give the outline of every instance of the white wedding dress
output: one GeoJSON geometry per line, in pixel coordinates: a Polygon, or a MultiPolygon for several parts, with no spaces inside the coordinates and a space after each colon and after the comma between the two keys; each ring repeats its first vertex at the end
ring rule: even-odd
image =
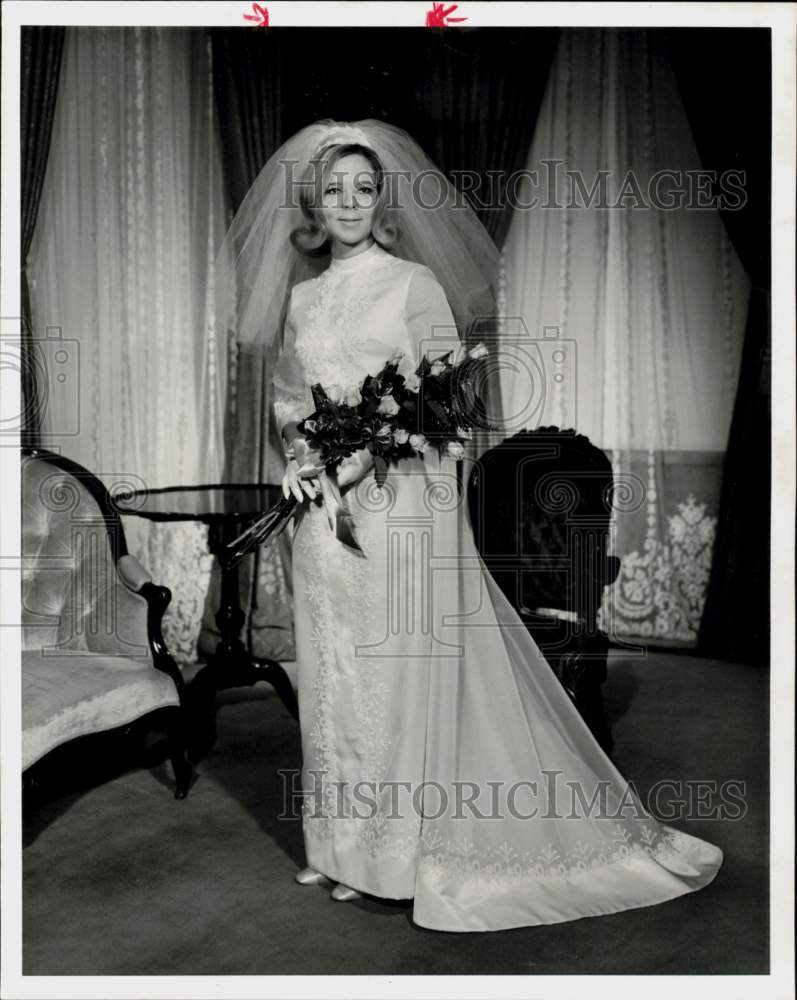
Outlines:
{"type": "MultiPolygon", "coordinates": [[[[306,502],[293,533],[293,584],[303,771],[303,826],[307,863],[339,883],[382,898],[412,899],[416,924],[443,931],[482,931],[559,922],[659,903],[705,886],[714,878],[724,858],[720,848],[664,825],[647,815],[625,780],[595,742],[511,605],[481,562],[457,483],[455,463],[432,452],[392,466],[381,491],[370,472],[346,498],[364,558],[335,537],[320,504],[306,502]]],[[[276,416],[281,426],[312,412],[311,383],[357,388],[367,373],[376,373],[397,347],[406,352],[406,371],[415,367],[422,352],[440,353],[455,335],[453,319],[442,288],[427,267],[403,261],[376,245],[352,258],[334,261],[320,276],[294,287],[287,315],[284,344],[274,378],[276,416]]]]}

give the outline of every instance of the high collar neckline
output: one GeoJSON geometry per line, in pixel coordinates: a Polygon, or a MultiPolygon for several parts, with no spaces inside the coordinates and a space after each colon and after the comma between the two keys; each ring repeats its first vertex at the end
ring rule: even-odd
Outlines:
{"type": "Polygon", "coordinates": [[[365,250],[352,256],[343,258],[330,258],[329,270],[342,271],[354,270],[365,264],[370,262],[375,259],[381,257],[387,253],[378,243],[375,242],[365,250]]]}

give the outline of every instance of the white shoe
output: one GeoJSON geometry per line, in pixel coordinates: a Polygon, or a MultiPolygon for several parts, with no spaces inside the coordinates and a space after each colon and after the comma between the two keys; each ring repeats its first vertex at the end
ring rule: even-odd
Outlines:
{"type": "Polygon", "coordinates": [[[360,898],[362,898],[362,893],[359,892],[342,884],[337,884],[331,893],[332,900],[333,899],[340,902],[345,902],[360,898]]]}
{"type": "Polygon", "coordinates": [[[306,867],[295,874],[294,878],[297,883],[303,885],[316,885],[328,881],[327,877],[321,873],[310,867],[306,867]]]}

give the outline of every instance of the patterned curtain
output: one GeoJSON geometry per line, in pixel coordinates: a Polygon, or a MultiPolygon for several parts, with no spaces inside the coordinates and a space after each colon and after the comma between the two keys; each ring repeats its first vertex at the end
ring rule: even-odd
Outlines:
{"type": "Polygon", "coordinates": [[[616,475],[614,550],[621,559],[621,575],[604,597],[602,626],[617,639],[637,637],[673,645],[694,645],[704,607],[712,557],[724,455],[737,383],[750,285],[716,209],[679,207],[677,189],[693,184],[700,162],[670,66],[658,49],[655,31],[565,30],[556,56],[527,165],[531,172],[516,190],[524,205],[539,197],[535,210],[516,209],[504,249],[502,358],[510,362],[501,381],[509,431],[544,423],[575,427],[611,455],[616,475]],[[672,209],[656,208],[655,193],[674,200],[672,209]]]}
{"type": "MultiPolygon", "coordinates": [[[[182,29],[69,27],[66,36],[59,98],[41,203],[29,259],[34,334],[49,356],[41,444],[63,452],[100,476],[111,489],[125,483],[137,488],[209,483],[219,480],[224,457],[223,424],[227,382],[227,344],[215,327],[213,265],[226,224],[212,88],[212,66],[205,32],[182,29]]],[[[164,624],[167,643],[181,661],[193,660],[211,567],[204,526],[190,523],[152,524],[133,516],[124,519],[130,548],[157,581],[171,587],[174,596],[164,624]]]]}

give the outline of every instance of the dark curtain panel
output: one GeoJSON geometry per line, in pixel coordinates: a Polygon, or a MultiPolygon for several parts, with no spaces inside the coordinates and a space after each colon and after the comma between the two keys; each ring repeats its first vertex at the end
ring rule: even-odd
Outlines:
{"type": "MultiPolygon", "coordinates": [[[[237,209],[262,166],[288,135],[283,130],[283,89],[291,52],[280,40],[281,32],[225,29],[210,29],[215,97],[223,155],[224,176],[231,207],[230,218],[237,209]]],[[[261,428],[267,426],[262,409],[269,404],[265,392],[270,359],[241,355],[236,366],[235,411],[228,414],[225,426],[226,452],[225,481],[263,482],[268,442],[261,440],[261,428]]]]}
{"type": "MultiPolygon", "coordinates": [[[[489,170],[511,171],[524,167],[558,35],[556,29],[353,29],[277,28],[268,30],[210,29],[216,100],[223,151],[225,175],[232,210],[236,210],[260,169],[280,144],[302,127],[324,117],[347,121],[377,117],[407,130],[456,184],[456,170],[476,171],[484,178],[489,170]]],[[[265,440],[262,430],[269,401],[268,387],[272,357],[261,361],[242,355],[237,369],[234,414],[229,414],[225,434],[227,451],[226,480],[248,482],[264,479],[269,449],[279,449],[279,441],[265,440]]],[[[481,204],[485,196],[481,188],[472,202],[492,236],[500,244],[509,225],[509,209],[481,204]]],[[[250,630],[256,604],[269,605],[265,594],[258,603],[257,558],[241,563],[241,593],[249,612],[250,630]]],[[[255,652],[278,655],[268,636],[267,620],[249,634],[255,652]]],[[[283,546],[286,569],[291,555],[283,546]]]]}
{"type": "MultiPolygon", "coordinates": [[[[229,222],[264,163],[287,137],[283,127],[283,87],[290,59],[277,30],[210,29],[215,103],[222,151],[224,176],[229,202],[229,222]]],[[[222,478],[227,482],[267,482],[267,456],[279,448],[279,440],[268,439],[269,373],[274,358],[239,354],[234,367],[234,382],[228,395],[230,402],[225,418],[225,465],[222,478]]],[[[269,613],[270,602],[266,594],[258,595],[261,551],[257,549],[253,558],[244,559],[239,568],[240,600],[245,611],[248,646],[254,654],[289,660],[294,657],[291,619],[286,611],[281,619],[269,613]]],[[[200,655],[212,654],[219,638],[214,613],[220,602],[220,571],[216,562],[212,572],[198,648],[200,655]]],[[[278,541],[287,573],[290,568],[290,547],[286,537],[278,541]]]]}
{"type": "Polygon", "coordinates": [[[490,170],[510,174],[525,167],[550,68],[559,37],[559,29],[534,29],[533,43],[526,32],[500,28],[486,32],[477,30],[431,31],[423,36],[425,54],[415,95],[418,121],[417,137],[431,157],[462,190],[465,185],[457,180],[456,171],[468,171],[482,178],[482,184],[469,198],[497,245],[502,246],[513,215],[503,203],[503,185],[496,180],[490,185],[490,170]]]}
{"type": "Polygon", "coordinates": [[[32,338],[30,297],[26,269],[26,260],[32,241],[49,153],[65,34],[64,26],[29,27],[23,26],[21,32],[20,86],[21,90],[20,121],[21,219],[21,387],[23,411],[21,445],[36,446],[39,442],[41,412],[32,338]]]}
{"type": "Polygon", "coordinates": [[[771,466],[770,293],[771,38],[769,29],[674,29],[667,33],[668,49],[703,166],[719,173],[725,170],[744,170],[746,201],[738,210],[721,212],[727,231],[752,284],[740,375],[724,467],[718,528],[704,613],[699,636],[699,650],[706,655],[764,665],[769,659],[770,470],[771,466]]]}
{"type": "Polygon", "coordinates": [[[285,74],[285,48],[280,39],[280,31],[258,32],[212,29],[211,33],[215,96],[224,160],[225,181],[233,208],[237,209],[259,171],[273,152],[285,139],[282,126],[283,78],[285,74]]]}

